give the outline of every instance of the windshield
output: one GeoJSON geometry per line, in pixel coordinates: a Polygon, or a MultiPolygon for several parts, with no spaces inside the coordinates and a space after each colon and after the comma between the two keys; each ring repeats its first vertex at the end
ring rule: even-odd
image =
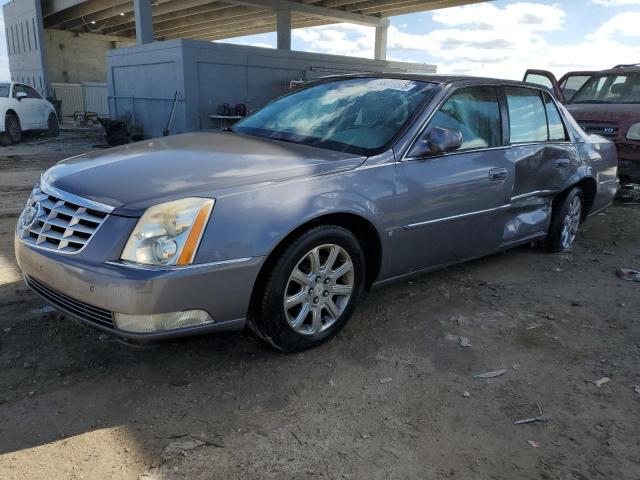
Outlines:
{"type": "Polygon", "coordinates": [[[0,97],[8,97],[9,95],[10,88],[10,84],[8,83],[0,83],[0,97]]]}
{"type": "Polygon", "coordinates": [[[571,104],[582,103],[600,103],[631,104],[640,103],[640,72],[635,72],[631,73],[609,74],[592,77],[575,95],[571,100],[571,104]]]}
{"type": "Polygon", "coordinates": [[[369,156],[378,153],[389,144],[412,118],[438,86],[434,83],[408,80],[377,78],[352,78],[321,83],[280,98],[268,104],[255,114],[237,123],[232,130],[239,133],[285,141],[356,154],[369,156]]]}

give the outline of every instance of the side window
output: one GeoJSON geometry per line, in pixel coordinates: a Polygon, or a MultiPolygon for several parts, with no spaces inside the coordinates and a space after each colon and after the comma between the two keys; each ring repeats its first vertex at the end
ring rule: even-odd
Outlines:
{"type": "Polygon", "coordinates": [[[537,74],[528,74],[525,80],[526,82],[541,86],[553,91],[553,84],[549,78],[543,75],[537,74]]]}
{"type": "Polygon", "coordinates": [[[31,87],[27,86],[23,86],[24,90],[27,94],[29,99],[30,98],[37,98],[37,99],[41,98],[39,94],[36,90],[31,87]]]}
{"type": "Polygon", "coordinates": [[[549,131],[549,141],[566,141],[567,139],[566,132],[562,118],[556,106],[550,96],[545,93],[544,95],[549,131]]]}
{"type": "Polygon", "coordinates": [[[19,84],[14,84],[12,96],[13,98],[17,98],[17,93],[22,92],[24,92],[24,88],[23,85],[19,84]]]}
{"type": "Polygon", "coordinates": [[[507,98],[510,126],[510,143],[545,142],[548,138],[547,123],[545,110],[540,93],[536,90],[516,87],[505,87],[507,98]]]}
{"type": "Polygon", "coordinates": [[[458,90],[451,96],[434,116],[429,127],[430,129],[436,127],[456,129],[462,132],[463,141],[460,150],[464,150],[496,147],[501,145],[501,119],[496,90],[492,87],[472,87],[458,90]]]}

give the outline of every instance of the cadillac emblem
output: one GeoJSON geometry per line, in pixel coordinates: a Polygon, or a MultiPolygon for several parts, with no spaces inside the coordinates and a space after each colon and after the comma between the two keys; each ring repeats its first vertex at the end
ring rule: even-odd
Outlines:
{"type": "Polygon", "coordinates": [[[22,220],[22,226],[25,228],[29,228],[33,226],[35,222],[40,213],[41,208],[39,202],[35,202],[28,206],[25,211],[22,220]]]}

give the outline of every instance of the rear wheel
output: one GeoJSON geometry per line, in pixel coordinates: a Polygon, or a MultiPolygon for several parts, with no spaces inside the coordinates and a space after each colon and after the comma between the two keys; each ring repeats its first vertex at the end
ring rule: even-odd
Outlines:
{"type": "Polygon", "coordinates": [[[59,134],[59,123],[57,117],[52,113],[50,113],[47,123],[47,136],[50,137],[57,137],[59,134]]]}
{"type": "Polygon", "coordinates": [[[350,231],[338,226],[320,226],[307,231],[294,240],[280,255],[270,272],[263,291],[257,293],[249,318],[249,325],[258,336],[280,350],[287,352],[296,352],[317,346],[327,341],[343,328],[352,314],[363,288],[365,275],[365,263],[362,250],[357,239],[350,231]]]}
{"type": "Polygon", "coordinates": [[[547,249],[552,252],[563,252],[569,250],[575,239],[580,225],[582,221],[584,205],[582,189],[576,187],[556,200],[547,242],[547,249]]]}
{"type": "Polygon", "coordinates": [[[22,135],[20,123],[18,117],[12,113],[8,113],[5,117],[5,132],[0,135],[0,142],[4,145],[14,145],[20,142],[22,135]]]}

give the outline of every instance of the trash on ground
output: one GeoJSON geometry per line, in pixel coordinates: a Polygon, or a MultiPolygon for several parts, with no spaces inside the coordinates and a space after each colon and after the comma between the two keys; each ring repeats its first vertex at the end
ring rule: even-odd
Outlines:
{"type": "Polygon", "coordinates": [[[640,394],[640,386],[634,386],[634,391],[638,394],[640,394]]]}
{"type": "Polygon", "coordinates": [[[210,445],[223,448],[225,446],[220,442],[212,442],[200,435],[188,434],[175,437],[175,440],[165,447],[162,452],[161,457],[165,461],[181,456],[186,456],[188,452],[195,449],[206,445],[210,445]]]}
{"type": "Polygon", "coordinates": [[[599,388],[606,383],[610,381],[610,378],[606,377],[604,377],[594,381],[593,383],[599,388]]]}
{"type": "Polygon", "coordinates": [[[392,379],[391,377],[387,377],[379,380],[380,385],[381,384],[385,384],[388,383],[392,381],[392,379]]]}
{"type": "Polygon", "coordinates": [[[531,330],[536,329],[543,326],[542,324],[538,323],[532,323],[526,327],[526,330],[531,330]]]}
{"type": "MultiPolygon", "coordinates": [[[[470,392],[468,391],[464,391],[463,393],[463,397],[468,398],[470,397],[470,392]]],[[[637,386],[636,388],[638,388],[637,386]]]]}
{"type": "Polygon", "coordinates": [[[616,271],[616,274],[620,279],[628,281],[640,282],[640,271],[635,270],[627,268],[621,268],[616,271]]]}
{"type": "Polygon", "coordinates": [[[30,313],[39,314],[44,314],[51,313],[55,312],[55,308],[51,306],[47,305],[37,308],[32,309],[30,313]]]}
{"type": "Polygon", "coordinates": [[[515,363],[512,364],[512,369],[514,370],[518,370],[520,369],[520,365],[521,364],[513,362],[515,363]]]}
{"type": "Polygon", "coordinates": [[[539,416],[513,421],[514,426],[515,425],[519,425],[535,423],[544,423],[548,422],[551,418],[551,416],[549,415],[539,415],[539,416]]]}
{"type": "Polygon", "coordinates": [[[487,379],[498,377],[504,374],[509,370],[506,369],[501,369],[497,370],[484,373],[473,375],[473,378],[479,380],[486,382],[487,379]]]}
{"type": "Polygon", "coordinates": [[[539,448],[540,446],[539,442],[533,441],[534,440],[529,440],[528,443],[534,448],[539,448]]]}
{"type": "Polygon", "coordinates": [[[459,337],[459,346],[464,348],[467,347],[471,347],[471,343],[468,337],[459,337]]]}

